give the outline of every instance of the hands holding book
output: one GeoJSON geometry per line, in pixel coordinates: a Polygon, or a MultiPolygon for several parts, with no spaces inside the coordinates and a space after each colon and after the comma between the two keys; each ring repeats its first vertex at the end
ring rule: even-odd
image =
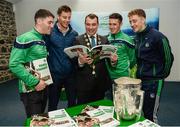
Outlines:
{"type": "Polygon", "coordinates": [[[45,88],[47,85],[44,80],[40,80],[38,84],[36,85],[35,90],[37,91],[41,91],[41,90],[45,89],[45,88]]]}
{"type": "MultiPolygon", "coordinates": [[[[92,64],[94,59],[91,58],[88,54],[81,52],[77,51],[78,55],[78,60],[80,65],[86,64],[85,63],[90,65],[91,64],[92,64]]],[[[118,57],[116,53],[112,53],[109,58],[110,58],[111,62],[111,63],[113,66],[117,63],[118,57]]]]}
{"type": "Polygon", "coordinates": [[[95,64],[100,60],[105,58],[109,58],[111,60],[111,64],[114,65],[116,64],[117,60],[118,57],[116,53],[117,49],[115,46],[111,45],[100,45],[94,46],[94,47],[90,49],[87,47],[83,45],[74,45],[76,46],[72,46],[64,49],[64,52],[71,58],[78,57],[78,61],[80,66],[83,66],[85,64],[90,64],[88,65],[95,64]]]}
{"type": "Polygon", "coordinates": [[[114,54],[111,54],[110,58],[111,62],[111,65],[114,66],[116,65],[118,59],[118,55],[116,53],[112,53],[114,54]]]}
{"type": "Polygon", "coordinates": [[[80,65],[86,64],[85,63],[90,65],[91,63],[92,65],[93,60],[88,54],[81,52],[77,51],[78,55],[78,60],[80,65]]]}

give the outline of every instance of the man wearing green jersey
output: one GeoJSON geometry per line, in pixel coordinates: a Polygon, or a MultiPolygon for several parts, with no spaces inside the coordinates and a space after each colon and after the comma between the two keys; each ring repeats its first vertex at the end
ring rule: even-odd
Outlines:
{"type": "Polygon", "coordinates": [[[125,77],[130,77],[130,68],[132,68],[135,64],[135,49],[133,40],[127,35],[121,31],[122,21],[123,20],[122,16],[118,13],[112,13],[109,17],[109,25],[110,33],[108,36],[108,40],[110,44],[114,45],[117,49],[117,60],[116,65],[114,65],[112,66],[108,60],[107,65],[106,63],[110,76],[110,77],[112,80],[117,79],[117,78],[127,76],[125,77]]]}
{"type": "Polygon", "coordinates": [[[54,15],[49,11],[44,9],[39,9],[35,14],[34,18],[35,22],[35,24],[34,28],[30,31],[23,34],[17,37],[14,43],[14,45],[11,52],[9,63],[9,67],[12,72],[16,75],[19,80],[19,89],[21,101],[23,102],[26,112],[27,117],[29,117],[32,115],[36,114],[43,113],[45,109],[47,100],[47,90],[45,81],[41,79],[39,79],[28,71],[25,67],[25,65],[35,60],[43,58],[46,58],[48,53],[47,52],[45,43],[43,39],[43,35],[46,34],[50,34],[51,30],[53,26],[54,15]]]}

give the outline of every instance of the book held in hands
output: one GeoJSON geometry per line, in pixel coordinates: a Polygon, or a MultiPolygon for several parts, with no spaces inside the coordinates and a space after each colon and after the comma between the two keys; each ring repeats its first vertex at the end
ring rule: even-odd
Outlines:
{"type": "Polygon", "coordinates": [[[76,46],[69,47],[64,49],[64,52],[71,58],[78,57],[78,52],[81,53],[87,54],[93,59],[98,59],[109,58],[112,56],[110,55],[116,53],[117,49],[115,46],[111,45],[99,45],[95,46],[92,48],[91,49],[86,46],[82,45],[74,45],[76,46]]]}
{"type": "Polygon", "coordinates": [[[34,60],[31,62],[27,62],[29,63],[25,64],[25,67],[28,71],[39,79],[40,79],[44,80],[47,85],[49,85],[53,83],[53,82],[49,68],[47,61],[47,60],[46,58],[42,58],[40,59],[34,60]]]}

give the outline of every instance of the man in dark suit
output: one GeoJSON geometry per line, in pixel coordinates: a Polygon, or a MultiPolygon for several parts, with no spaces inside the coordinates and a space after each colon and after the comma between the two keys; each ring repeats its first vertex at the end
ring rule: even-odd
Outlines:
{"type": "MultiPolygon", "coordinates": [[[[107,70],[105,65],[105,61],[104,59],[97,62],[93,61],[93,60],[88,54],[84,54],[79,52],[78,62],[79,66],[77,76],[77,103],[80,104],[87,103],[98,100],[103,99],[104,97],[105,92],[107,89],[111,84],[107,70]]],[[[98,18],[95,14],[90,14],[85,17],[85,25],[86,33],[83,34],[77,37],[75,43],[77,45],[83,45],[88,47],[91,48],[96,45],[107,44],[108,42],[107,38],[99,35],[97,34],[97,30],[99,25],[98,18]]]]}

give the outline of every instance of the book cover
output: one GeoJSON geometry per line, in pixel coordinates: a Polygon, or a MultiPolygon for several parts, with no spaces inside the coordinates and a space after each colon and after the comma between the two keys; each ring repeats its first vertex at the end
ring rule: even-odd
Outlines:
{"type": "Polygon", "coordinates": [[[73,120],[65,110],[66,109],[60,109],[58,110],[52,111],[47,113],[34,115],[33,114],[32,119],[30,123],[30,127],[44,126],[55,127],[78,127],[74,120],[73,120]]]}
{"type": "Polygon", "coordinates": [[[110,117],[114,117],[114,106],[99,106],[98,108],[102,110],[108,114],[109,114],[110,117]]]}
{"type": "Polygon", "coordinates": [[[33,60],[33,61],[26,64],[25,66],[29,71],[31,73],[39,79],[40,79],[44,80],[47,85],[49,85],[53,83],[53,82],[49,68],[47,61],[47,59],[45,58],[40,58],[42,59],[33,60]]]}
{"type": "Polygon", "coordinates": [[[159,127],[161,126],[147,119],[146,120],[139,122],[133,124],[127,127],[159,127]]]}
{"type": "Polygon", "coordinates": [[[45,126],[50,126],[54,121],[51,119],[49,117],[47,113],[43,113],[45,114],[41,114],[33,115],[31,120],[30,123],[30,127],[45,126]]]}
{"type": "Polygon", "coordinates": [[[51,123],[51,126],[57,127],[55,126],[62,127],[77,127],[77,124],[75,122],[69,115],[65,110],[66,109],[58,109],[60,110],[56,110],[54,111],[48,112],[49,118],[53,119],[54,121],[55,122],[51,123]]]}
{"type": "Polygon", "coordinates": [[[78,125],[80,127],[108,127],[112,126],[110,127],[115,127],[119,125],[120,123],[120,122],[113,118],[112,113],[113,111],[112,106],[95,106],[87,105],[81,112],[81,113],[74,117],[74,119],[78,125]]]}
{"type": "Polygon", "coordinates": [[[102,127],[115,127],[121,124],[120,123],[119,121],[118,121],[114,118],[110,116],[108,115],[110,114],[108,114],[101,109],[99,108],[89,111],[86,112],[90,117],[95,118],[99,120],[99,126],[102,127]]]}

